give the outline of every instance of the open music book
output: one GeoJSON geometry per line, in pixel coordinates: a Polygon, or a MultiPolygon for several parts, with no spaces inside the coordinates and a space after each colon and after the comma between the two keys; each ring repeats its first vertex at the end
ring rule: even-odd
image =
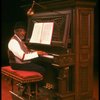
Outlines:
{"type": "Polygon", "coordinates": [[[46,44],[50,44],[51,42],[53,32],[54,22],[42,22],[44,23],[40,22],[39,23],[37,22],[35,23],[34,24],[34,25],[31,37],[29,42],[31,43],[35,43],[46,44]]]}

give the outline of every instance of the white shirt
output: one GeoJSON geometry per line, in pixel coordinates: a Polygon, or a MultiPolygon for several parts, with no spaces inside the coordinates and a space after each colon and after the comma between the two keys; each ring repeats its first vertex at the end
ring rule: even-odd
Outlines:
{"type": "MultiPolygon", "coordinates": [[[[9,43],[8,42],[8,47],[10,51],[12,51],[14,55],[20,59],[27,60],[34,59],[32,58],[37,58],[38,56],[37,52],[34,51],[34,52],[25,53],[21,48],[19,42],[15,39],[11,39],[9,43]]],[[[16,35],[20,41],[21,41],[19,37],[16,35]]]]}

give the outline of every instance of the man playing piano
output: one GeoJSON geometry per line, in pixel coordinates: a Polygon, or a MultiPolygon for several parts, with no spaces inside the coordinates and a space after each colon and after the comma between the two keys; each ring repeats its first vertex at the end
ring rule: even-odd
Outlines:
{"type": "MultiPolygon", "coordinates": [[[[44,80],[47,75],[48,71],[46,73],[47,68],[48,70],[47,65],[45,68],[43,65],[39,64],[39,60],[38,62],[40,56],[47,55],[47,53],[42,51],[40,51],[30,50],[24,42],[23,40],[25,39],[26,32],[26,28],[24,23],[22,22],[17,22],[15,25],[14,30],[14,34],[10,40],[8,44],[8,52],[9,64],[11,65],[12,69],[17,70],[31,71],[35,71],[40,73],[44,76],[44,80]]],[[[53,85],[49,83],[47,82],[49,81],[43,81],[42,87],[43,85],[45,88],[52,89],[53,87],[53,85]]],[[[30,11],[27,13],[31,15],[27,15],[32,17],[33,13],[30,14],[30,13],[32,10],[31,8],[30,11]]],[[[32,89],[34,92],[34,86],[32,83],[32,89]]],[[[27,86],[25,89],[26,91],[27,86]]],[[[24,90],[23,93],[25,92],[24,90]]],[[[47,80],[49,80],[48,78],[47,80]]]]}
{"type": "MultiPolygon", "coordinates": [[[[15,25],[14,30],[14,34],[12,38],[10,40],[8,44],[8,50],[9,64],[11,65],[12,69],[17,70],[35,71],[41,73],[44,77],[45,73],[45,69],[44,67],[39,65],[39,64],[35,63],[34,64],[32,60],[35,60],[39,58],[39,56],[41,56],[47,53],[44,53],[46,52],[40,51],[31,50],[28,48],[27,47],[23,41],[24,38],[26,33],[26,29],[24,23],[22,22],[17,22],[15,25]]],[[[34,88],[34,85],[32,85],[32,88],[34,88]]]]}

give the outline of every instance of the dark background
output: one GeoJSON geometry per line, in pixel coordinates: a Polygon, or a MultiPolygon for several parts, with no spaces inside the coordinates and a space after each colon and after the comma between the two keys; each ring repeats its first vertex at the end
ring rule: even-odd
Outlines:
{"type": "MultiPolygon", "coordinates": [[[[22,21],[26,22],[27,25],[27,19],[26,10],[23,6],[22,8],[22,5],[30,5],[29,7],[31,6],[32,2],[32,0],[2,0],[1,3],[1,47],[0,45],[1,49],[1,66],[8,65],[7,49],[8,42],[11,37],[13,34],[13,30],[14,24],[18,21],[22,21]]],[[[94,1],[96,2],[96,6],[94,8],[94,23],[95,21],[94,26],[94,72],[96,76],[98,74],[99,64],[99,48],[98,50],[99,46],[99,33],[98,29],[99,25],[97,24],[99,24],[99,20],[98,5],[98,1],[96,0],[92,0],[90,1],[94,1]]],[[[50,0],[34,0],[39,3],[39,2],[46,1],[52,1],[50,0]]],[[[56,0],[51,0],[54,1],[58,1],[56,0]]]]}

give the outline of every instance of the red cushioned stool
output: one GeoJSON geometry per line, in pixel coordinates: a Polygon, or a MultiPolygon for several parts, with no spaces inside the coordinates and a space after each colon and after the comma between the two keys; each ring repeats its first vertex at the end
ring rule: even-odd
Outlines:
{"type": "MultiPolygon", "coordinates": [[[[27,88],[28,86],[27,90],[29,94],[28,96],[28,100],[30,100],[31,96],[30,93],[31,95],[30,83],[35,83],[35,96],[36,100],[37,100],[38,88],[38,84],[37,83],[43,79],[43,77],[40,73],[33,71],[26,71],[14,70],[10,67],[12,66],[5,66],[1,68],[2,75],[7,77],[11,79],[12,93],[14,91],[14,87],[13,84],[14,86],[14,81],[15,81],[22,84],[27,84],[27,88]]],[[[18,99],[21,100],[23,99],[18,99]]]]}

